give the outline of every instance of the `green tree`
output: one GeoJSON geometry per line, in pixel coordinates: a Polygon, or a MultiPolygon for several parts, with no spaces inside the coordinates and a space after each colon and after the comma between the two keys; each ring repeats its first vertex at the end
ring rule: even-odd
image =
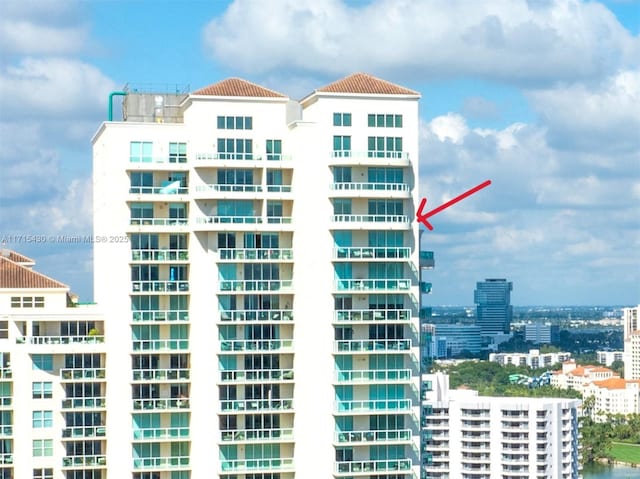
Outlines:
{"type": "Polygon", "coordinates": [[[582,448],[583,463],[592,463],[604,458],[610,458],[609,450],[612,442],[612,435],[613,427],[607,422],[595,422],[590,417],[585,415],[580,420],[580,428],[582,436],[581,444],[582,448]]]}
{"type": "Polygon", "coordinates": [[[622,377],[624,377],[624,362],[621,360],[616,360],[612,362],[612,364],[608,367],[611,369],[622,377]]]}

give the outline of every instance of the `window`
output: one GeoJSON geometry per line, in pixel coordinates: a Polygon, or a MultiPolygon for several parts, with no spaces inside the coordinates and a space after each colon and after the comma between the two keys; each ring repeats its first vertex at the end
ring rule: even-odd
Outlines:
{"type": "Polygon", "coordinates": [[[403,170],[400,168],[369,167],[368,170],[368,182],[373,183],[403,183],[403,170]]]}
{"type": "Polygon", "coordinates": [[[282,170],[268,169],[267,172],[267,191],[280,191],[283,189],[279,187],[283,185],[283,179],[282,170]]]}
{"type": "Polygon", "coordinates": [[[44,308],[44,297],[42,296],[30,297],[32,296],[26,296],[22,297],[11,297],[11,308],[44,308]]]}
{"type": "Polygon", "coordinates": [[[65,354],[65,368],[76,369],[80,369],[101,368],[102,363],[101,358],[99,353],[92,354],[65,354]]]}
{"type": "Polygon", "coordinates": [[[53,371],[53,355],[49,354],[32,354],[32,366],[33,370],[53,371]]]}
{"type": "Polygon", "coordinates": [[[153,218],[153,203],[132,203],[130,209],[131,215],[131,219],[147,219],[149,220],[153,218]]]}
{"type": "Polygon", "coordinates": [[[169,143],[169,163],[186,163],[187,159],[186,152],[186,143],[169,143]]]}
{"type": "Polygon", "coordinates": [[[130,177],[130,193],[139,193],[148,194],[153,192],[153,172],[131,172],[130,177]]]}
{"type": "Polygon", "coordinates": [[[282,160],[282,141],[275,139],[273,140],[266,140],[266,146],[267,160],[282,160]]]}
{"type": "Polygon", "coordinates": [[[352,214],[352,204],[351,199],[333,199],[334,211],[334,215],[348,215],[352,214]]]}
{"type": "Polygon", "coordinates": [[[52,397],[52,382],[32,382],[32,399],[48,399],[52,397]]]}
{"type": "MultiPolygon", "coordinates": [[[[253,185],[253,171],[244,169],[220,169],[217,173],[217,183],[220,185],[253,185]]],[[[227,191],[242,191],[242,189],[230,189],[227,191]]],[[[228,190],[222,189],[223,192],[228,190]]]]}
{"type": "Polygon", "coordinates": [[[217,116],[217,129],[238,130],[252,130],[252,117],[238,116],[217,116]]]}
{"type": "Polygon", "coordinates": [[[351,126],[351,113],[334,113],[333,116],[333,125],[336,126],[344,126],[346,127],[351,126]]]}
{"type": "Polygon", "coordinates": [[[8,321],[0,321],[0,339],[4,339],[8,338],[8,321]]]}
{"type": "Polygon", "coordinates": [[[38,439],[33,440],[32,457],[49,457],[53,455],[53,439],[38,439]]]}
{"type": "Polygon", "coordinates": [[[403,150],[403,144],[402,137],[368,137],[368,157],[384,158],[382,157],[391,158],[400,158],[403,150]]]}
{"type": "Polygon", "coordinates": [[[402,200],[368,200],[368,215],[403,215],[403,204],[402,200]]]}
{"type": "Polygon", "coordinates": [[[333,177],[334,183],[348,183],[352,182],[352,171],[351,167],[334,167],[333,172],[333,177]]]}
{"type": "Polygon", "coordinates": [[[53,419],[53,415],[52,411],[44,410],[37,410],[32,412],[32,428],[48,428],[52,427],[53,419]]]}
{"type": "Polygon", "coordinates": [[[14,308],[20,308],[21,306],[21,298],[19,297],[11,297],[11,307],[14,308]]]}
{"type": "Polygon", "coordinates": [[[403,125],[402,119],[402,115],[394,114],[368,114],[368,127],[390,127],[401,128],[403,125]]]}
{"type": "Polygon", "coordinates": [[[217,147],[219,159],[233,159],[231,160],[240,159],[238,160],[246,159],[248,160],[253,159],[252,148],[252,141],[249,139],[231,139],[219,138],[217,141],[217,147]]]}
{"type": "Polygon", "coordinates": [[[351,136],[333,136],[333,144],[334,156],[350,156],[351,146],[351,136]]]}
{"type": "Polygon", "coordinates": [[[140,162],[149,163],[153,161],[152,152],[152,142],[130,142],[130,162],[140,162]]]}
{"type": "MultiPolygon", "coordinates": [[[[281,201],[274,201],[268,200],[266,209],[267,217],[270,218],[282,218],[283,214],[283,205],[281,201]]],[[[270,219],[269,222],[273,222],[270,219]]]]}
{"type": "Polygon", "coordinates": [[[158,234],[134,233],[130,235],[130,242],[132,250],[157,250],[159,247],[159,238],[158,234]]]}
{"type": "Polygon", "coordinates": [[[53,479],[53,469],[51,468],[39,468],[37,469],[33,469],[33,479],[53,479]]]}
{"type": "Polygon", "coordinates": [[[219,200],[217,203],[217,215],[224,217],[244,217],[248,216],[251,217],[255,216],[255,211],[253,201],[237,200],[239,201],[227,200],[219,200]]]}
{"type": "Polygon", "coordinates": [[[95,322],[77,321],[62,321],[60,324],[60,336],[88,336],[91,330],[95,330],[95,322]]]}

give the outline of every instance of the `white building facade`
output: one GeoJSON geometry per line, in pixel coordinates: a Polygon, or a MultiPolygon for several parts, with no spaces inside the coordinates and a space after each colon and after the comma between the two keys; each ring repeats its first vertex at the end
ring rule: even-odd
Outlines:
{"type": "Polygon", "coordinates": [[[640,379],[640,305],[636,307],[623,309],[624,345],[624,369],[625,379],[640,379]]]}
{"type": "Polygon", "coordinates": [[[269,479],[373,477],[383,479],[409,479],[420,475],[420,296],[430,291],[430,284],[421,281],[420,268],[432,266],[433,256],[420,255],[415,210],[418,199],[418,93],[364,74],[356,74],[315,91],[299,102],[245,80],[229,79],[187,95],[126,93],[123,109],[126,120],[105,122],[94,137],[94,237],[95,300],[106,307],[106,342],[117,346],[117,354],[106,355],[109,386],[106,393],[109,415],[108,479],[269,479]]]}
{"type": "Polygon", "coordinates": [[[449,390],[448,376],[438,373],[423,376],[423,381],[431,384],[431,390],[426,393],[422,421],[427,439],[425,448],[431,463],[424,468],[428,478],[467,479],[523,478],[542,479],[576,479],[580,477],[579,453],[578,408],[580,401],[563,399],[535,398],[481,397],[473,390],[449,390]]]}
{"type": "Polygon", "coordinates": [[[489,353],[489,361],[498,363],[502,365],[506,365],[510,364],[518,366],[526,366],[534,368],[547,368],[559,363],[563,363],[571,358],[571,353],[567,352],[541,353],[540,350],[533,349],[526,353],[489,353]]]}

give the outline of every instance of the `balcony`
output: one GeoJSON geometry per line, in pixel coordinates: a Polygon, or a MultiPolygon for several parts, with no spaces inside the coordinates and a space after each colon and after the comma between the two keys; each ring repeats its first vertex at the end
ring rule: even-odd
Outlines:
{"type": "Polygon", "coordinates": [[[190,460],[189,456],[173,456],[171,457],[142,457],[133,459],[133,466],[135,470],[146,469],[172,470],[188,468],[190,460]]]}
{"type": "MultiPolygon", "coordinates": [[[[0,464],[13,464],[13,453],[9,452],[4,452],[6,453],[0,453],[0,464]]],[[[13,476],[8,476],[11,477],[13,476]]]]}
{"type": "Polygon", "coordinates": [[[336,462],[335,474],[339,476],[346,475],[351,475],[355,474],[370,475],[373,473],[385,473],[401,471],[410,471],[412,466],[412,461],[409,459],[397,459],[393,460],[378,460],[350,461],[336,462]]]}
{"type": "Polygon", "coordinates": [[[6,438],[9,437],[13,436],[13,426],[11,425],[1,425],[0,428],[0,437],[6,438]]]}
{"type": "Polygon", "coordinates": [[[132,344],[133,351],[187,351],[189,348],[189,341],[186,339],[164,339],[162,340],[141,340],[133,341],[132,344]]]}
{"type": "Polygon", "coordinates": [[[132,371],[133,375],[133,381],[188,381],[190,378],[190,369],[135,369],[132,371]]]}
{"type": "Polygon", "coordinates": [[[44,345],[50,346],[53,345],[95,345],[104,343],[104,336],[101,334],[97,334],[93,335],[65,336],[25,336],[16,337],[16,344],[27,344],[39,346],[44,345]]]}
{"type": "Polygon", "coordinates": [[[242,351],[260,351],[264,352],[269,351],[280,351],[282,352],[291,351],[293,347],[293,340],[289,339],[270,339],[266,340],[221,340],[220,343],[221,353],[234,353],[242,351]]]}
{"type": "Polygon", "coordinates": [[[232,382],[238,383],[253,382],[283,382],[292,381],[294,378],[294,374],[293,369],[261,369],[259,370],[234,370],[220,371],[221,382],[225,383],[232,382]]]}
{"type": "Polygon", "coordinates": [[[104,397],[88,397],[84,398],[68,398],[62,400],[62,410],[81,410],[106,409],[106,401],[104,397]]]}
{"type": "Polygon", "coordinates": [[[385,370],[347,370],[335,371],[334,380],[335,382],[340,384],[347,383],[410,383],[412,378],[411,369],[387,369],[385,370]]]}
{"type": "Polygon", "coordinates": [[[167,185],[163,186],[150,187],[152,186],[134,186],[130,187],[129,192],[132,195],[138,195],[142,196],[151,195],[156,195],[161,196],[164,201],[164,197],[168,195],[184,195],[188,194],[188,187],[175,186],[175,187],[170,184],[167,185]]]}
{"type": "Polygon", "coordinates": [[[199,231],[255,231],[256,225],[260,225],[260,231],[290,231],[292,228],[292,217],[288,216],[223,216],[212,215],[197,217],[194,230],[199,231]]]}
{"type": "Polygon", "coordinates": [[[60,370],[60,374],[61,382],[74,382],[76,381],[85,382],[93,380],[101,381],[105,381],[106,370],[103,368],[95,368],[79,369],[65,368],[60,370]]]}
{"type": "Polygon", "coordinates": [[[293,410],[293,398],[287,399],[258,399],[236,400],[226,400],[220,401],[220,410],[222,414],[229,413],[241,413],[247,411],[253,412],[254,411],[289,411],[293,410]]]}
{"type": "Polygon", "coordinates": [[[151,280],[148,281],[132,281],[132,290],[134,293],[143,292],[189,292],[189,281],[151,280]]]}
{"type": "Polygon", "coordinates": [[[335,282],[335,290],[341,292],[353,291],[358,292],[368,291],[373,293],[390,291],[394,292],[399,291],[409,291],[411,287],[411,279],[340,279],[335,282]]]}
{"type": "Polygon", "coordinates": [[[133,218],[129,220],[131,226],[184,226],[188,225],[188,218],[133,218]]]}
{"type": "Polygon", "coordinates": [[[371,165],[400,166],[402,167],[411,165],[409,154],[405,152],[363,151],[340,150],[331,152],[329,161],[329,165],[333,166],[350,165],[348,166],[361,165],[371,165]]]}
{"type": "Polygon", "coordinates": [[[158,310],[154,311],[132,311],[132,322],[165,322],[188,321],[188,310],[158,310]]]}
{"type": "Polygon", "coordinates": [[[336,432],[335,437],[335,442],[341,446],[348,445],[357,445],[375,443],[408,443],[412,441],[412,432],[409,428],[404,430],[376,430],[354,431],[344,431],[336,432]]]}
{"type": "Polygon", "coordinates": [[[189,437],[190,433],[189,427],[171,427],[167,428],[153,428],[133,429],[133,440],[136,441],[172,441],[178,439],[185,439],[189,437]]]}
{"type": "Polygon", "coordinates": [[[12,379],[12,369],[8,367],[0,367],[0,380],[5,379],[3,380],[12,379]]]}
{"type": "Polygon", "coordinates": [[[263,187],[261,185],[243,184],[207,184],[205,185],[198,185],[195,189],[197,196],[218,197],[216,196],[226,197],[229,195],[214,195],[208,193],[258,193],[263,191],[263,187]]]}
{"type": "Polygon", "coordinates": [[[228,443],[261,442],[292,442],[294,437],[292,428],[278,428],[276,429],[245,429],[221,431],[221,442],[228,443]]]}
{"type": "Polygon", "coordinates": [[[386,260],[386,261],[394,259],[405,261],[409,259],[411,254],[411,249],[407,247],[341,247],[334,249],[334,259],[343,259],[369,261],[376,260],[386,260]]]}
{"type": "Polygon", "coordinates": [[[185,397],[179,398],[159,398],[137,399],[133,399],[133,409],[137,411],[140,410],[148,411],[169,410],[181,410],[189,408],[189,399],[185,397]]]}
{"type": "Polygon", "coordinates": [[[247,262],[260,260],[261,261],[293,261],[293,252],[292,248],[276,248],[272,249],[262,248],[220,248],[218,251],[219,255],[218,260],[220,262],[247,262]]]}
{"type": "Polygon", "coordinates": [[[338,182],[331,185],[330,197],[343,197],[390,198],[409,198],[411,194],[410,186],[405,183],[386,183],[364,182],[338,182]]]}
{"type": "Polygon", "coordinates": [[[377,339],[375,340],[340,340],[334,341],[334,353],[358,353],[381,352],[389,352],[408,351],[412,348],[412,343],[410,339],[377,339]]]}
{"type": "Polygon", "coordinates": [[[156,249],[152,250],[144,249],[132,250],[131,255],[132,261],[138,262],[142,261],[159,262],[188,261],[188,250],[170,250],[166,249],[160,250],[156,249]]]}
{"type": "Polygon", "coordinates": [[[63,439],[68,439],[72,440],[86,438],[98,438],[106,436],[106,426],[76,426],[74,427],[67,427],[62,430],[62,435],[63,439]]]}
{"type": "Polygon", "coordinates": [[[411,410],[412,404],[411,400],[405,399],[392,399],[387,400],[355,400],[337,401],[335,402],[334,411],[335,414],[376,414],[382,411],[405,411],[409,412],[411,410]]]}
{"type": "Polygon", "coordinates": [[[106,466],[106,456],[102,455],[88,455],[84,456],[69,456],[63,457],[62,465],[63,469],[72,469],[92,467],[95,468],[101,468],[106,466]]]}
{"type": "Polygon", "coordinates": [[[372,322],[384,322],[388,321],[399,322],[411,322],[411,310],[407,309],[400,310],[337,310],[335,313],[334,323],[353,322],[361,322],[365,323],[372,322]]]}
{"type": "Polygon", "coordinates": [[[434,253],[431,251],[419,251],[419,264],[421,269],[431,269],[435,267],[434,253]]]}
{"type": "Polygon", "coordinates": [[[221,460],[220,463],[220,468],[223,473],[233,472],[254,471],[294,471],[294,465],[293,458],[272,458],[270,459],[251,459],[221,460]]]}
{"type": "Polygon", "coordinates": [[[364,229],[401,230],[409,229],[411,222],[410,216],[405,215],[387,215],[365,214],[337,214],[331,216],[331,229],[344,229],[349,230],[364,229]]]}
{"type": "Polygon", "coordinates": [[[228,310],[220,311],[220,322],[244,322],[261,321],[270,322],[293,321],[293,311],[289,309],[284,310],[228,310]]]}
{"type": "Polygon", "coordinates": [[[224,292],[264,291],[279,291],[283,290],[287,291],[292,289],[292,280],[224,280],[219,282],[219,291],[224,292]]]}
{"type": "Polygon", "coordinates": [[[262,166],[262,158],[260,155],[253,153],[224,153],[202,152],[195,155],[196,161],[193,166],[196,168],[209,168],[213,167],[217,168],[230,166],[229,167],[253,168],[262,166]]]}

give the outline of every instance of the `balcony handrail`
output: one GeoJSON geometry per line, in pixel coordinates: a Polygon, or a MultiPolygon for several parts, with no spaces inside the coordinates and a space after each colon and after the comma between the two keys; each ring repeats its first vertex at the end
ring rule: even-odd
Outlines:
{"type": "Polygon", "coordinates": [[[162,380],[171,381],[186,380],[190,379],[190,369],[186,368],[168,368],[164,369],[132,369],[132,377],[133,381],[149,381],[162,380]]]}
{"type": "Polygon", "coordinates": [[[106,455],[102,454],[95,455],[88,455],[66,456],[63,457],[63,468],[75,467],[80,466],[106,466],[106,455]]]}
{"type": "Polygon", "coordinates": [[[184,249],[131,249],[131,257],[132,261],[188,261],[188,250],[184,249]]]}
{"type": "Polygon", "coordinates": [[[262,155],[255,153],[224,153],[203,152],[199,153],[196,153],[196,161],[205,161],[220,160],[218,161],[231,160],[258,161],[262,160],[262,155]]]}
{"type": "Polygon", "coordinates": [[[293,321],[293,310],[289,309],[277,309],[275,310],[224,310],[220,311],[220,322],[241,321],[293,321]]]}
{"type": "Polygon", "coordinates": [[[67,427],[62,430],[62,437],[65,438],[94,437],[106,437],[106,427],[103,425],[93,425],[91,426],[79,426],[67,427]]]}
{"type": "Polygon", "coordinates": [[[263,224],[263,216],[229,216],[207,215],[208,216],[196,217],[196,224],[205,224],[209,223],[218,224],[263,224]]]}
{"type": "Polygon", "coordinates": [[[293,458],[267,458],[263,459],[247,459],[225,460],[220,460],[220,467],[223,472],[252,470],[271,470],[288,469],[293,468],[294,461],[293,458]]]}
{"type": "Polygon", "coordinates": [[[340,474],[347,473],[367,472],[396,471],[402,470],[407,471],[411,470],[412,463],[411,459],[387,459],[385,460],[373,460],[351,461],[342,461],[336,462],[335,471],[340,474]]]}
{"type": "Polygon", "coordinates": [[[353,310],[339,310],[335,311],[335,321],[338,322],[363,321],[411,321],[411,310],[409,309],[391,310],[377,310],[355,309],[353,310]]]}
{"type": "Polygon", "coordinates": [[[165,226],[188,225],[188,218],[130,218],[130,225],[134,226],[138,225],[149,226],[165,226]]]}
{"type": "Polygon", "coordinates": [[[335,288],[338,290],[401,290],[405,291],[411,289],[411,279],[407,278],[402,278],[398,279],[340,279],[335,281],[335,288]]]}
{"type": "Polygon", "coordinates": [[[385,382],[404,381],[410,381],[412,377],[412,373],[411,369],[363,369],[359,370],[340,370],[334,372],[334,378],[336,382],[368,382],[381,381],[385,382]]]}
{"type": "Polygon", "coordinates": [[[162,428],[156,427],[151,428],[141,428],[133,429],[133,440],[162,439],[188,438],[190,434],[190,427],[166,427],[162,428]]]}
{"type": "Polygon", "coordinates": [[[148,292],[152,291],[157,292],[165,292],[163,291],[172,292],[183,291],[185,292],[189,290],[189,281],[185,280],[145,280],[141,281],[132,281],[132,292],[148,292]]]}
{"type": "Polygon", "coordinates": [[[129,194],[136,194],[169,195],[184,194],[188,194],[188,187],[181,187],[173,188],[165,186],[131,186],[129,190],[129,194]]]}
{"type": "Polygon", "coordinates": [[[133,459],[134,469],[156,468],[161,467],[189,466],[190,456],[171,456],[169,457],[141,457],[133,459]]]}
{"type": "Polygon", "coordinates": [[[219,260],[293,260],[293,248],[218,248],[218,256],[219,260]]]}
{"type": "Polygon", "coordinates": [[[398,223],[410,223],[410,218],[406,215],[390,215],[368,214],[336,214],[331,217],[331,222],[375,222],[398,223]]]}
{"type": "Polygon", "coordinates": [[[368,351],[410,351],[412,344],[411,339],[365,339],[363,340],[338,340],[334,341],[334,352],[345,352],[368,351]]]}
{"type": "Polygon", "coordinates": [[[412,401],[408,399],[386,399],[382,400],[355,400],[335,401],[334,411],[339,413],[343,412],[368,411],[391,410],[407,411],[411,409],[412,401]]]}
{"type": "Polygon", "coordinates": [[[16,343],[21,344],[43,345],[66,344],[98,344],[104,342],[104,335],[81,335],[73,336],[51,335],[29,336],[21,336],[16,338],[16,343]]]}
{"type": "Polygon", "coordinates": [[[224,280],[219,282],[219,291],[274,291],[292,289],[293,281],[289,279],[284,279],[282,280],[224,280]]]}
{"type": "Polygon", "coordinates": [[[106,397],[84,397],[82,398],[66,398],[62,400],[62,409],[104,409],[106,406],[106,397]]]}
{"type": "Polygon", "coordinates": [[[156,339],[154,340],[136,340],[132,341],[132,348],[134,351],[147,350],[159,351],[160,350],[187,350],[189,347],[189,339],[156,339]]]}
{"type": "Polygon", "coordinates": [[[287,349],[291,349],[293,346],[293,339],[253,339],[251,340],[220,340],[220,348],[222,353],[228,352],[247,351],[271,351],[287,349]]]}
{"type": "Polygon", "coordinates": [[[410,186],[406,183],[398,183],[376,182],[335,182],[331,184],[331,189],[335,191],[401,191],[403,192],[410,191],[410,186]]]}
{"type": "Polygon", "coordinates": [[[405,159],[409,159],[409,153],[400,151],[379,151],[371,150],[363,151],[341,150],[335,150],[331,152],[331,158],[386,158],[405,159]]]}
{"type": "Polygon", "coordinates": [[[197,185],[195,188],[195,192],[201,193],[204,192],[262,192],[263,190],[262,185],[246,184],[226,184],[212,183],[214,184],[197,185]]]}
{"type": "Polygon", "coordinates": [[[370,246],[366,247],[340,247],[334,248],[334,259],[347,259],[345,258],[358,259],[409,259],[411,255],[411,248],[407,247],[377,247],[370,246]]]}
{"type": "Polygon", "coordinates": [[[60,378],[62,381],[71,380],[81,380],[83,381],[89,379],[100,379],[104,380],[106,375],[106,368],[61,368],[60,371],[60,378]]]}
{"type": "Polygon", "coordinates": [[[220,401],[220,412],[241,411],[251,411],[274,410],[289,410],[293,409],[293,398],[279,398],[277,399],[256,399],[234,400],[226,400],[220,401]]]}
{"type": "Polygon", "coordinates": [[[248,441],[282,440],[293,439],[294,428],[274,428],[272,429],[243,429],[225,430],[221,431],[221,442],[248,441]]]}
{"type": "Polygon", "coordinates": [[[221,382],[249,382],[256,381],[260,382],[277,381],[292,381],[294,378],[294,372],[292,368],[286,369],[267,369],[245,370],[226,370],[220,371],[221,382]]]}
{"type": "Polygon", "coordinates": [[[134,410],[153,410],[176,409],[182,409],[189,408],[189,397],[181,397],[179,398],[157,398],[133,399],[133,404],[134,410]]]}
{"type": "Polygon", "coordinates": [[[132,312],[132,322],[158,321],[188,321],[188,310],[137,310],[132,312]]]}
{"type": "Polygon", "coordinates": [[[335,433],[335,441],[338,443],[365,442],[386,442],[411,441],[413,434],[412,429],[389,429],[387,430],[362,430],[340,431],[335,433]]]}

